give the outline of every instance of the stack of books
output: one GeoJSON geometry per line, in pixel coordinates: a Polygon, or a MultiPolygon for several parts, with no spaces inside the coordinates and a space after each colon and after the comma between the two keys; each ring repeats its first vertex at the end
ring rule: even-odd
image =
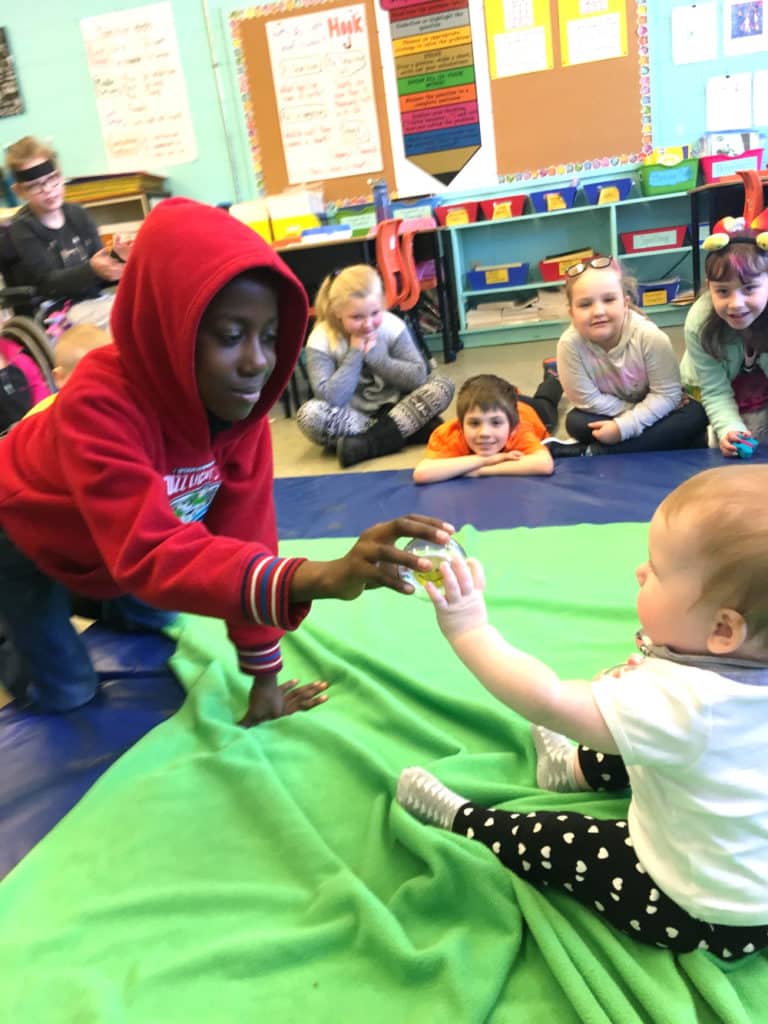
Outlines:
{"type": "Polygon", "coordinates": [[[539,322],[564,321],[568,319],[567,305],[563,289],[542,289],[532,294],[528,292],[515,298],[480,303],[474,308],[467,311],[466,320],[468,329],[480,329],[488,327],[500,327],[539,322]]]}
{"type": "Polygon", "coordinates": [[[110,199],[144,193],[161,193],[165,191],[165,177],[144,172],[132,172],[117,174],[80,177],[70,179],[65,186],[65,201],[80,203],[105,199],[110,199]]]}

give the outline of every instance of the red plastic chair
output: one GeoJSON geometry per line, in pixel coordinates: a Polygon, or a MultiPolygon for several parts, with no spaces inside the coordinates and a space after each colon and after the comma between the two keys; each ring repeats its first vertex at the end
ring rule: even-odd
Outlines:
{"type": "Polygon", "coordinates": [[[407,322],[429,368],[434,368],[435,361],[424,339],[420,323],[418,306],[421,295],[421,288],[413,252],[414,235],[412,231],[408,231],[401,219],[394,218],[379,222],[376,229],[376,264],[384,286],[384,295],[387,308],[399,311],[407,322]]]}
{"type": "Polygon", "coordinates": [[[375,239],[376,264],[384,286],[385,303],[388,309],[398,308],[404,311],[401,303],[409,288],[406,282],[406,276],[400,244],[400,230],[401,220],[396,218],[381,221],[377,224],[375,239]]]}

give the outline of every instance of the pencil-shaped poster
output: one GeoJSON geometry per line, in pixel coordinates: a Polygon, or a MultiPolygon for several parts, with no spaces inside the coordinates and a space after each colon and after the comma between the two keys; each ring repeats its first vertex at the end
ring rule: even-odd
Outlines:
{"type": "Polygon", "coordinates": [[[406,158],[447,186],[480,148],[481,139],[472,38],[468,0],[382,0],[382,5],[389,13],[404,149],[406,158]]]}

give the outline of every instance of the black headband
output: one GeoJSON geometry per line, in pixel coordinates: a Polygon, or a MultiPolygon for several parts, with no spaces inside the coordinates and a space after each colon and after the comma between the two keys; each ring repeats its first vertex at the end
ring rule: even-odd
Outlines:
{"type": "Polygon", "coordinates": [[[15,181],[24,183],[35,180],[39,178],[47,176],[56,172],[57,168],[51,160],[47,160],[23,170],[17,170],[13,172],[15,181]]]}

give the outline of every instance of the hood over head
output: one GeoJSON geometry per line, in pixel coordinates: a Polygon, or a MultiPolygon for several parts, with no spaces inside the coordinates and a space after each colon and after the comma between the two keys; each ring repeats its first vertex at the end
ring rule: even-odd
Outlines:
{"type": "Polygon", "coordinates": [[[288,384],[304,340],[309,307],[303,286],[276,253],[256,232],[220,209],[183,198],[170,198],[157,205],[141,225],[119,285],[111,317],[111,329],[123,373],[136,394],[163,413],[169,434],[181,428],[188,439],[209,434],[209,418],[198,393],[195,371],[195,344],[201,317],[215,295],[234,278],[248,271],[269,271],[276,285],[279,318],[275,368],[251,414],[231,429],[242,430],[270,409],[288,384]]]}

